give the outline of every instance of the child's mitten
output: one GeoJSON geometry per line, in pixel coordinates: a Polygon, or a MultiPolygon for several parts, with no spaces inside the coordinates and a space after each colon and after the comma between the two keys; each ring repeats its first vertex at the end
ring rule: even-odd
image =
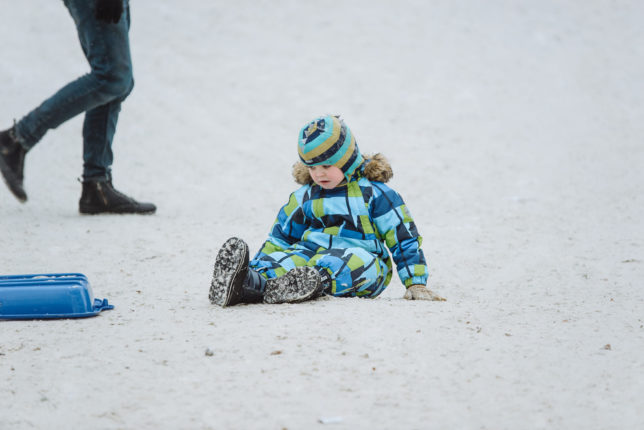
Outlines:
{"type": "Polygon", "coordinates": [[[404,299],[411,300],[419,300],[442,301],[446,301],[446,299],[442,297],[428,289],[423,285],[411,285],[407,290],[404,296],[404,299]]]}
{"type": "Polygon", "coordinates": [[[96,5],[95,16],[97,20],[102,21],[107,23],[111,22],[116,23],[120,20],[123,10],[123,0],[96,0],[96,5]]]}

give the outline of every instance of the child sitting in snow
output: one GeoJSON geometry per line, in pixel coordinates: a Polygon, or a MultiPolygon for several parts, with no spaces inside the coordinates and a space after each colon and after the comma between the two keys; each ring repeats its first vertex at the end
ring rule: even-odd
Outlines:
{"type": "Polygon", "coordinates": [[[407,289],[404,298],[419,300],[445,300],[426,288],[428,272],[424,254],[420,248],[422,240],[401,196],[385,184],[393,175],[391,167],[382,155],[362,156],[350,130],[338,116],[325,116],[314,120],[303,127],[299,135],[298,149],[300,160],[294,167],[293,176],[302,187],[291,194],[288,203],[282,207],[267,239],[250,263],[248,245],[241,239],[234,237],[224,243],[216,258],[209,296],[211,303],[227,307],[240,303],[292,303],[312,299],[324,294],[343,297],[376,297],[387,287],[392,275],[392,256],[401,280],[407,289]]]}

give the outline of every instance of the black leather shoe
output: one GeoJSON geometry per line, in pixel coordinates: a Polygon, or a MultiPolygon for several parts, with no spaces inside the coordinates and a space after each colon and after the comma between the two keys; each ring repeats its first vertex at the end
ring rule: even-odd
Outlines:
{"type": "Polygon", "coordinates": [[[102,180],[84,180],[82,184],[82,194],[79,203],[79,211],[83,214],[99,214],[103,213],[126,214],[153,214],[156,210],[156,206],[151,203],[141,203],[126,195],[114,189],[111,180],[100,179],[102,180]]]}
{"type": "Polygon", "coordinates": [[[0,170],[5,181],[9,189],[20,202],[24,202],[28,199],[25,190],[24,192],[23,184],[24,162],[26,151],[16,140],[13,135],[13,128],[0,132],[0,170]]]}

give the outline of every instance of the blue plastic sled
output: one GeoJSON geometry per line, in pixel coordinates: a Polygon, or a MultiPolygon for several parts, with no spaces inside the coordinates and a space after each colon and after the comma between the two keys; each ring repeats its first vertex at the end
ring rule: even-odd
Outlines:
{"type": "Polygon", "coordinates": [[[107,299],[94,299],[92,289],[86,276],[79,273],[60,273],[58,274],[40,274],[0,276],[0,319],[42,319],[65,318],[78,318],[95,316],[103,310],[113,309],[115,307],[109,304],[107,299]]]}

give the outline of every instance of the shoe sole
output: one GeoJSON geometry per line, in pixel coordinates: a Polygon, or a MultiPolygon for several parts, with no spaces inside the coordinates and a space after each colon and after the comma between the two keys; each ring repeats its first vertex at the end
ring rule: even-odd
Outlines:
{"type": "Polygon", "coordinates": [[[116,210],[95,209],[97,208],[79,206],[79,213],[83,215],[88,215],[111,214],[123,215],[130,214],[147,215],[151,215],[156,212],[156,208],[144,211],[134,211],[122,210],[114,209],[116,210]]]}
{"type": "Polygon", "coordinates": [[[319,273],[313,267],[299,267],[292,270],[280,277],[271,279],[267,281],[266,288],[264,295],[264,302],[269,304],[290,303],[296,303],[312,299],[319,295],[321,287],[321,278],[319,273]]]}
{"type": "Polygon", "coordinates": [[[229,238],[222,246],[217,255],[214,265],[213,274],[209,294],[209,299],[212,304],[218,305],[224,307],[229,305],[233,299],[233,293],[240,290],[239,285],[244,279],[238,275],[248,269],[249,256],[247,244],[242,240],[238,238],[229,238]]]}
{"type": "Polygon", "coordinates": [[[2,173],[3,179],[9,189],[12,193],[19,201],[23,203],[27,201],[27,196],[22,185],[17,184],[18,180],[4,160],[0,156],[0,172],[2,173]]]}

